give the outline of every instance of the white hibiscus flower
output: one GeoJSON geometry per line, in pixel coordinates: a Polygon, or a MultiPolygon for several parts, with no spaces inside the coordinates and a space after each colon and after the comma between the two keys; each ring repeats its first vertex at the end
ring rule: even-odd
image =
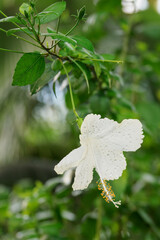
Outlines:
{"type": "Polygon", "coordinates": [[[73,190],[82,190],[88,187],[93,178],[93,169],[95,168],[100,178],[99,182],[98,187],[102,191],[101,195],[104,197],[107,202],[111,201],[117,208],[121,201],[115,202],[114,199],[115,196],[110,187],[106,181],[111,180],[117,179],[121,176],[123,171],[126,167],[126,162],[122,151],[135,151],[140,147],[143,140],[143,134],[142,125],[140,121],[136,119],[129,119],[123,120],[120,124],[113,120],[107,118],[101,119],[101,115],[92,114],[88,114],[85,118],[82,124],[81,129],[80,140],[81,146],[78,148],[73,150],[56,165],[54,169],[58,174],[62,174],[68,169],[76,167],[74,183],[73,184],[73,190]]]}

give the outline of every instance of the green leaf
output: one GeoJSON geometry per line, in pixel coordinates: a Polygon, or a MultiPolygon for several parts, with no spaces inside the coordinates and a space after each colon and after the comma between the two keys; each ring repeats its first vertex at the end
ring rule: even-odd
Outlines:
{"type": "Polygon", "coordinates": [[[65,35],[61,33],[57,33],[50,29],[50,28],[46,29],[48,30],[48,33],[43,33],[42,36],[49,36],[53,39],[55,39],[70,43],[73,45],[76,45],[77,43],[75,40],[70,37],[66,36],[65,35]]]}
{"type": "Polygon", "coordinates": [[[59,54],[59,56],[63,56],[64,57],[68,56],[68,54],[66,50],[62,49],[60,49],[59,54]]]}
{"type": "Polygon", "coordinates": [[[37,13],[36,19],[40,18],[39,19],[41,24],[44,24],[52,21],[56,19],[62,14],[66,7],[66,2],[62,1],[64,2],[57,2],[51,5],[38,14],[37,13]]]}
{"type": "Polygon", "coordinates": [[[51,68],[51,63],[47,63],[45,66],[45,70],[41,77],[33,84],[31,85],[30,89],[31,95],[35,94],[49,82],[52,80],[56,73],[57,72],[54,72],[51,68]]]}
{"type": "Polygon", "coordinates": [[[45,62],[44,58],[40,53],[36,52],[34,53],[26,53],[22,56],[18,62],[14,73],[12,85],[23,86],[30,84],[33,84],[43,73],[45,69],[45,62]]]}
{"type": "Polygon", "coordinates": [[[57,98],[56,89],[56,82],[53,82],[53,91],[56,98],[57,98]]]}
{"type": "Polygon", "coordinates": [[[19,28],[9,29],[6,34],[8,35],[6,36],[9,36],[15,33],[19,32],[31,34],[34,34],[25,27],[20,28],[22,29],[19,28]]]}
{"type": "Polygon", "coordinates": [[[67,42],[60,41],[58,44],[58,45],[60,48],[59,54],[62,56],[68,56],[68,55],[72,57],[77,58],[83,57],[86,58],[88,56],[87,53],[84,53],[84,50],[87,50],[81,47],[77,47],[77,45],[74,45],[74,46],[71,44],[67,42]]]}
{"type": "Polygon", "coordinates": [[[99,62],[94,62],[93,64],[95,71],[95,72],[97,76],[97,78],[99,78],[101,74],[101,66],[99,62]]]}
{"type": "Polygon", "coordinates": [[[92,43],[86,38],[85,37],[76,35],[77,36],[73,36],[72,39],[76,40],[78,45],[80,45],[80,46],[85,48],[90,51],[94,52],[94,48],[92,43]]]}
{"type": "Polygon", "coordinates": [[[55,59],[52,63],[51,65],[51,69],[56,72],[61,70],[62,69],[62,65],[59,59],[55,59]]]}
{"type": "Polygon", "coordinates": [[[71,44],[67,42],[60,41],[58,44],[58,46],[59,46],[61,50],[65,50],[66,52],[69,56],[73,56],[75,54],[76,50],[76,46],[74,46],[71,44]]]}
{"type": "Polygon", "coordinates": [[[14,16],[9,16],[11,17],[8,17],[0,19],[0,23],[7,22],[9,22],[21,24],[21,22],[18,18],[14,16]]]}
{"type": "Polygon", "coordinates": [[[59,49],[60,47],[59,55],[64,56],[71,56],[78,57],[77,51],[76,50],[76,46],[74,46],[71,44],[67,42],[61,41],[58,43],[59,49]]]}

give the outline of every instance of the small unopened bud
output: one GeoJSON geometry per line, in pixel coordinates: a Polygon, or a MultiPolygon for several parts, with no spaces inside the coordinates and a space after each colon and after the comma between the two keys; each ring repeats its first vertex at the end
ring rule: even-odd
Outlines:
{"type": "Polygon", "coordinates": [[[27,19],[29,17],[28,13],[24,10],[24,14],[27,19]]]}
{"type": "Polygon", "coordinates": [[[30,1],[30,5],[33,9],[35,7],[35,3],[32,1],[30,1]]]}
{"type": "Polygon", "coordinates": [[[79,11],[78,14],[78,19],[81,20],[82,20],[86,12],[86,9],[84,5],[79,11]]]}
{"type": "Polygon", "coordinates": [[[83,118],[79,118],[75,121],[77,121],[77,124],[79,128],[80,129],[83,122],[83,118]]]}
{"type": "Polygon", "coordinates": [[[33,9],[29,4],[25,3],[23,3],[20,7],[19,9],[20,13],[26,17],[27,19],[33,11],[33,9]]]}

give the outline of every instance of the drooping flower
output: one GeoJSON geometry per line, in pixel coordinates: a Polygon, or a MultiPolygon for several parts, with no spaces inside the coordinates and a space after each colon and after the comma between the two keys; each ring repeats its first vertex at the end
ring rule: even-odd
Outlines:
{"type": "Polygon", "coordinates": [[[56,165],[54,169],[58,174],[62,174],[68,169],[76,167],[74,183],[72,184],[73,190],[82,190],[88,187],[93,178],[93,169],[95,169],[99,175],[100,179],[98,183],[98,189],[102,191],[101,195],[104,197],[107,202],[111,201],[117,208],[121,201],[115,202],[114,199],[115,195],[111,189],[110,185],[107,184],[107,181],[117,179],[121,176],[123,171],[126,167],[126,161],[122,151],[135,151],[140,147],[143,140],[143,132],[142,125],[140,121],[136,119],[126,119],[119,123],[113,120],[107,118],[101,119],[101,115],[92,114],[88,114],[85,118],[81,126],[80,142],[81,146],[78,148],[73,150],[56,165]]]}

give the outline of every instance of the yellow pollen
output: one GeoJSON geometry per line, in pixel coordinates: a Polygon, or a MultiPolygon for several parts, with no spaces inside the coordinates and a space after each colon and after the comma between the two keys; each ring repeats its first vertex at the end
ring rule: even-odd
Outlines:
{"type": "Polygon", "coordinates": [[[113,200],[114,202],[115,198],[114,200],[115,195],[112,189],[112,188],[108,182],[107,184],[107,180],[103,180],[103,183],[100,181],[95,182],[98,184],[98,190],[99,190],[103,191],[101,193],[101,195],[107,203],[108,203],[113,200]]]}

